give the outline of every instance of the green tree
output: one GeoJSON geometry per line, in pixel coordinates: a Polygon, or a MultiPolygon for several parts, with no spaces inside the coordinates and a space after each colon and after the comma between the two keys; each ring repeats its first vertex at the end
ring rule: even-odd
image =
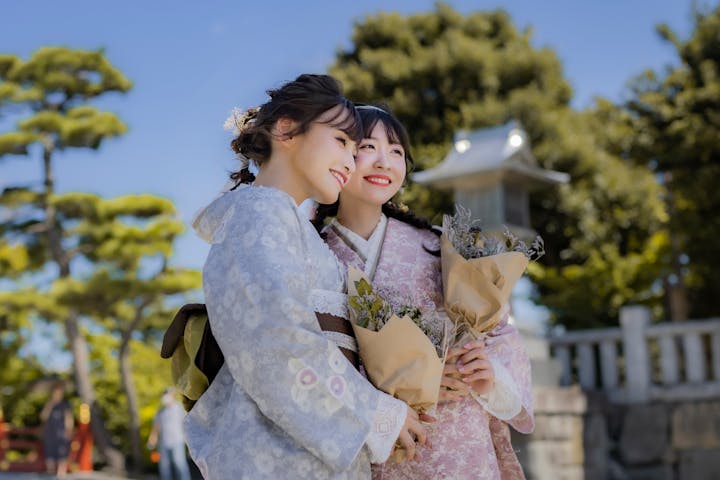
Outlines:
{"type": "MultiPolygon", "coordinates": [[[[43,265],[50,263],[56,268],[58,278],[72,277],[72,254],[63,242],[64,233],[55,202],[55,170],[54,159],[57,152],[73,148],[98,149],[105,139],[123,134],[127,128],[115,114],[98,110],[88,104],[90,100],[111,92],[127,92],[131,87],[131,82],[107,60],[102,51],[87,51],[58,47],[39,48],[27,61],[8,54],[0,55],[0,114],[19,118],[15,131],[0,133],[0,156],[15,154],[33,158],[34,146],[40,153],[43,181],[41,190],[21,189],[24,194],[33,195],[32,204],[38,209],[29,221],[37,234],[34,244],[43,246],[35,262],[43,265]]],[[[74,381],[81,399],[92,407],[94,436],[101,453],[114,468],[124,469],[123,456],[110,445],[102,418],[96,408],[95,395],[90,381],[87,344],[81,333],[77,312],[70,308],[63,320],[73,359],[74,381]]]]}
{"type": "Polygon", "coordinates": [[[142,464],[141,418],[130,353],[133,337],[151,337],[165,328],[173,314],[167,307],[167,298],[201,287],[200,271],[169,266],[174,241],[184,230],[182,223],[175,218],[175,209],[171,202],[151,195],[137,195],[108,200],[89,194],[72,194],[64,197],[59,209],[78,215],[78,222],[73,229],[79,236],[77,246],[78,250],[87,252],[95,267],[91,275],[80,279],[71,278],[55,284],[55,293],[59,303],[65,306],[78,305],[78,312],[92,319],[107,332],[120,339],[117,350],[119,377],[127,407],[128,437],[133,467],[138,471],[142,464]]]}
{"type": "MultiPolygon", "coordinates": [[[[602,148],[593,116],[573,111],[569,105],[572,93],[555,53],[548,48],[536,49],[530,43],[531,31],[519,32],[505,11],[477,12],[464,16],[442,2],[437,4],[434,12],[405,16],[394,13],[380,13],[355,23],[351,48],[339,52],[329,72],[341,80],[350,99],[364,102],[385,101],[408,128],[419,170],[436,165],[449,150],[455,130],[491,127],[517,118],[528,132],[533,152],[542,167],[570,173],[570,185],[535,195],[531,203],[533,227],[545,238],[548,254],[529,271],[539,287],[543,303],[551,309],[552,320],[574,329],[616,323],[619,307],[629,302],[658,303],[657,293],[652,287],[658,276],[655,262],[667,244],[661,229],[665,211],[658,197],[660,190],[648,169],[635,166],[602,148]]],[[[439,212],[451,210],[449,195],[412,185],[402,199],[414,209],[437,222],[439,212]]]]}
{"type": "Polygon", "coordinates": [[[674,295],[670,310],[673,318],[683,319],[690,315],[699,318],[719,315],[720,306],[716,300],[720,294],[720,217],[720,194],[716,187],[720,179],[720,36],[720,6],[711,10],[696,12],[694,29],[689,38],[682,41],[666,24],[658,27],[660,36],[676,48],[678,63],[661,74],[649,71],[634,80],[629,101],[625,105],[613,106],[605,103],[600,110],[604,122],[614,125],[615,135],[608,139],[608,148],[654,170],[667,190],[665,199],[670,215],[668,223],[671,241],[671,253],[666,262],[666,284],[674,295]]]}
{"type": "Polygon", "coordinates": [[[29,330],[36,306],[34,301],[36,297],[32,291],[22,290],[12,292],[0,291],[0,418],[12,424],[33,425],[38,424],[38,413],[45,399],[36,396],[28,395],[27,387],[42,379],[47,374],[46,370],[38,360],[31,355],[20,355],[21,349],[25,343],[26,339],[23,333],[29,330]]]}
{"type": "MultiPolygon", "coordinates": [[[[167,298],[200,287],[200,272],[171,266],[169,262],[174,241],[185,230],[176,217],[174,206],[168,200],[150,195],[133,195],[110,199],[87,193],[54,194],[52,201],[57,223],[63,233],[62,241],[71,263],[82,265],[73,276],[52,278],[46,282],[47,288],[36,287],[21,288],[0,294],[0,305],[16,324],[27,323],[26,312],[48,321],[62,321],[72,312],[78,320],[79,335],[84,341],[96,344],[93,350],[101,348],[109,342],[118,345],[107,353],[89,352],[99,359],[117,358],[87,372],[95,388],[106,386],[109,379],[96,377],[107,373],[111,365],[116,365],[120,372],[114,377],[118,383],[114,391],[101,388],[102,392],[114,392],[112,400],[97,394],[96,413],[114,414],[115,406],[125,407],[122,417],[131,421],[111,422],[113,436],[108,436],[108,442],[122,440],[119,444],[130,446],[134,468],[141,467],[140,407],[133,377],[136,371],[131,364],[131,345],[139,345],[141,338],[152,344],[157,352],[157,335],[163,330],[172,314],[167,305],[167,298]]],[[[27,190],[16,188],[0,194],[0,213],[7,217],[3,227],[25,246],[42,244],[43,232],[35,228],[38,223],[32,219],[42,215],[40,197],[27,190]]],[[[35,281],[43,274],[31,271],[35,281]]],[[[150,379],[155,370],[140,377],[150,379]]]]}
{"type": "MultiPolygon", "coordinates": [[[[107,332],[103,329],[88,336],[93,383],[98,395],[98,404],[107,417],[107,427],[115,444],[120,446],[123,451],[132,452],[130,433],[128,422],[128,404],[121,377],[121,370],[118,353],[121,341],[117,335],[107,332]]],[[[148,342],[141,331],[139,338],[130,340],[129,354],[132,376],[135,385],[140,415],[141,438],[148,438],[153,418],[163,391],[171,382],[170,370],[165,360],[158,355],[157,341],[148,342]]],[[[146,455],[144,464],[150,463],[146,455]]]]}

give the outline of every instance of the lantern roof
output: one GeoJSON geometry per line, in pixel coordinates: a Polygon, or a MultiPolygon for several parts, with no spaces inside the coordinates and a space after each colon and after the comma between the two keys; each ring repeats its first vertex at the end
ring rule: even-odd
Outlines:
{"type": "Polygon", "coordinates": [[[437,167],[412,174],[412,178],[415,182],[442,188],[475,188],[507,180],[525,185],[530,189],[547,184],[568,183],[569,174],[540,168],[531,150],[527,134],[517,121],[510,121],[504,125],[471,131],[461,130],[456,133],[451,150],[437,167]]]}

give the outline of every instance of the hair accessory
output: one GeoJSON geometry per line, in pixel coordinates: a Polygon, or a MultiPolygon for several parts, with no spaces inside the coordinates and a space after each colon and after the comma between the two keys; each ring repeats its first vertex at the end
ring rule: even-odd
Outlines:
{"type": "Polygon", "coordinates": [[[385,110],[379,107],[372,105],[356,105],[356,108],[359,109],[367,109],[376,110],[384,113],[389,115],[389,113],[385,110]]]}
{"type": "Polygon", "coordinates": [[[238,135],[252,123],[256,118],[260,108],[254,107],[250,108],[243,112],[240,108],[234,107],[231,111],[231,113],[224,123],[223,128],[228,131],[231,131],[234,135],[238,135]]]}

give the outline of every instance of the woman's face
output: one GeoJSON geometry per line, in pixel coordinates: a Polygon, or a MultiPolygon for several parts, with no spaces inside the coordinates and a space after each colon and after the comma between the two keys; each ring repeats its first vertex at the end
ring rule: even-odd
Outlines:
{"type": "Polygon", "coordinates": [[[398,143],[394,143],[388,138],[385,125],[379,121],[373,129],[368,138],[364,138],[359,145],[355,163],[356,170],[341,195],[341,203],[360,202],[376,206],[380,206],[387,202],[398,192],[402,185],[406,174],[406,161],[404,148],[398,143]]]}
{"type": "Polygon", "coordinates": [[[345,132],[330,124],[323,123],[328,119],[335,117],[337,110],[345,107],[338,106],[322,114],[310,127],[307,131],[293,139],[297,142],[292,148],[291,162],[292,173],[298,181],[298,187],[307,198],[311,198],[321,203],[334,203],[337,199],[340,192],[347,184],[355,168],[354,154],[356,153],[356,144],[345,132]]]}

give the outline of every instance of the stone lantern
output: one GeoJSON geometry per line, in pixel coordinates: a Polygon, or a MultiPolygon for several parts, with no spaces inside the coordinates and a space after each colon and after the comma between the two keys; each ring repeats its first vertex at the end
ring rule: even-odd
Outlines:
{"type": "MultiPolygon", "coordinates": [[[[415,173],[412,177],[415,182],[441,189],[453,190],[455,202],[469,209],[473,218],[480,220],[482,229],[489,233],[500,233],[505,225],[521,239],[530,240],[536,235],[531,227],[529,209],[529,196],[531,192],[543,187],[569,182],[569,174],[540,168],[531,151],[527,134],[517,122],[511,121],[505,125],[472,131],[460,131],[456,134],[453,147],[442,162],[434,168],[415,173]]],[[[534,386],[559,386],[560,364],[551,357],[547,340],[521,321],[516,323],[523,337],[531,360],[534,386]]]]}
{"type": "Polygon", "coordinates": [[[453,147],[442,162],[434,168],[415,173],[412,177],[415,182],[441,189],[450,189],[454,191],[454,201],[471,210],[473,218],[479,219],[484,230],[491,232],[499,231],[505,225],[520,238],[527,239],[534,236],[530,223],[529,204],[529,194],[536,189],[553,184],[568,183],[568,174],[540,168],[531,151],[527,134],[517,122],[511,121],[505,125],[472,131],[460,131],[456,133],[453,147]]]}

